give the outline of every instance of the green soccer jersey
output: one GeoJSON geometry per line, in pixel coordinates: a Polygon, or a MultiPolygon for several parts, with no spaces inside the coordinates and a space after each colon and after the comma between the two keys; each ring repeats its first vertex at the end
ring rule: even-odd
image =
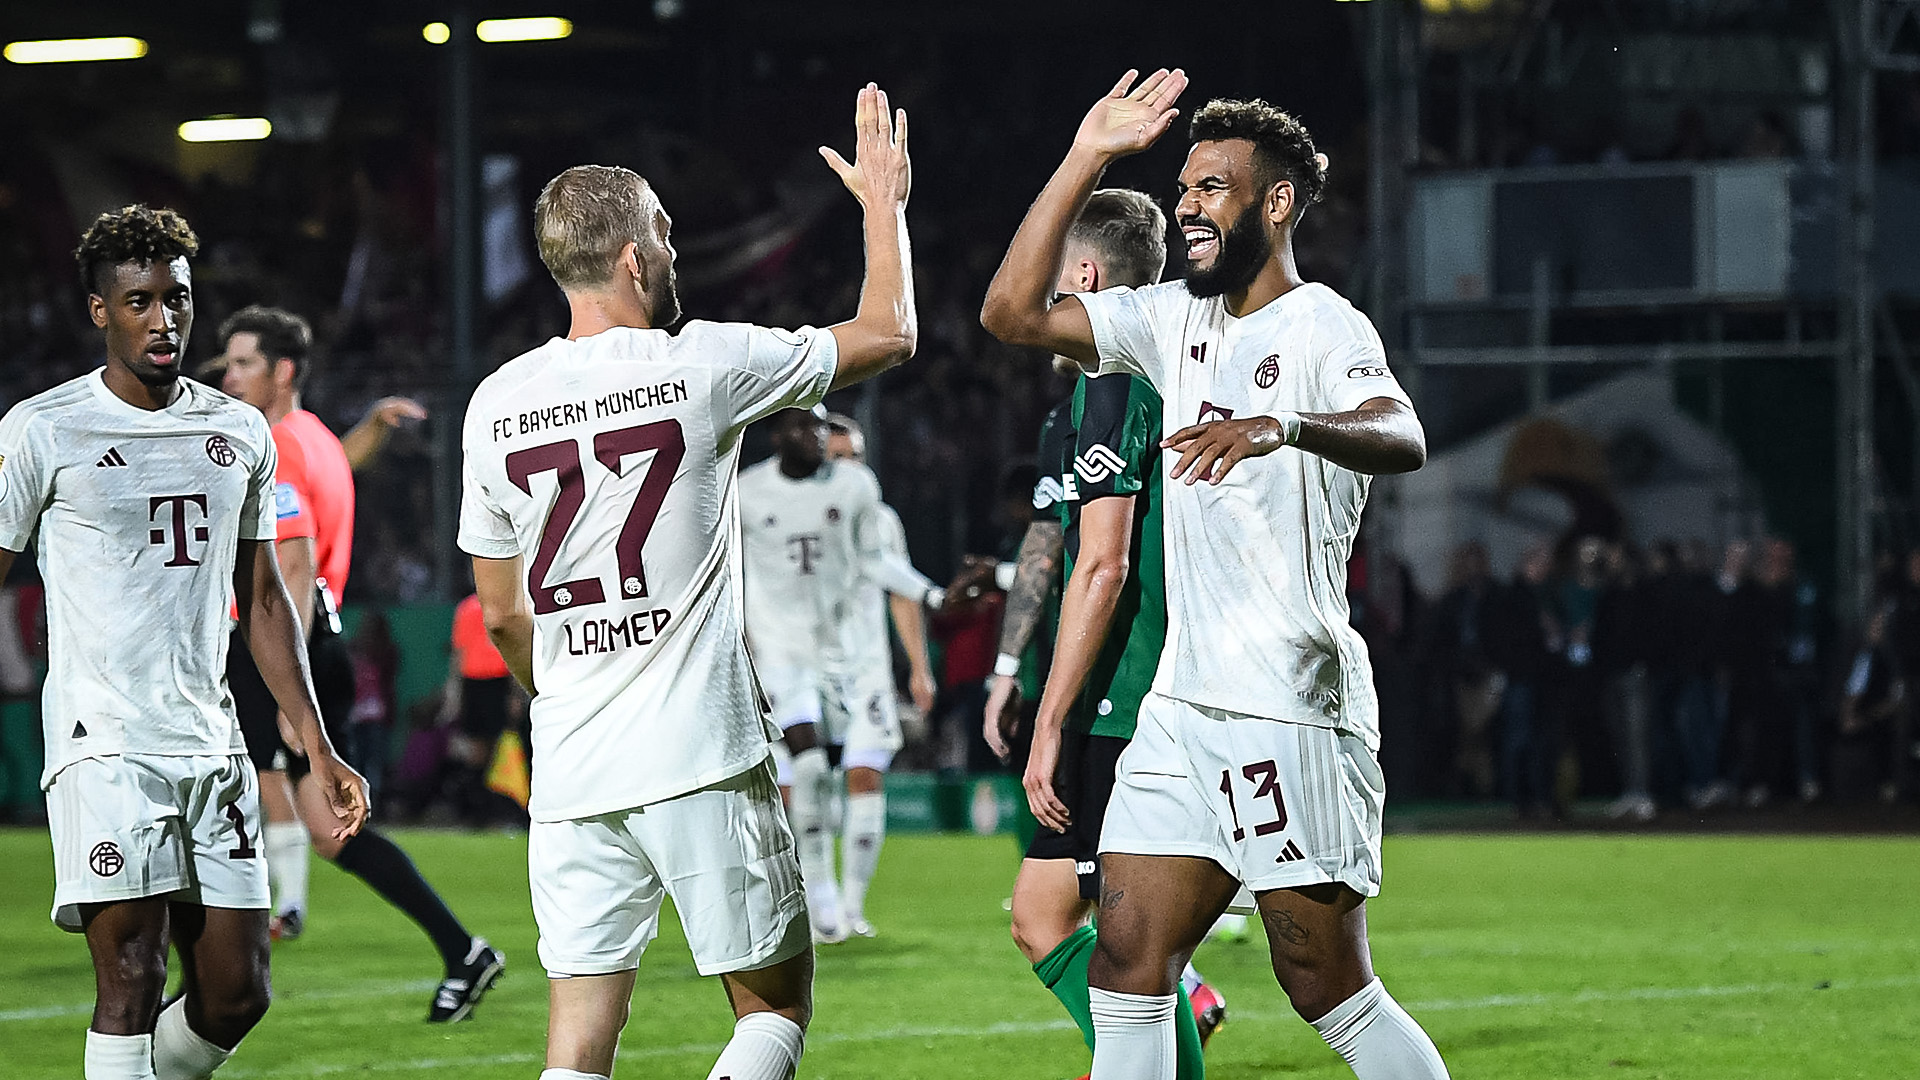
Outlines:
{"type": "Polygon", "coordinates": [[[1055,506],[1065,530],[1066,573],[1069,580],[1078,557],[1080,508],[1088,501],[1107,496],[1135,495],[1129,571],[1104,646],[1069,717],[1068,726],[1095,735],[1131,738],[1140,704],[1153,683],[1167,631],[1163,551],[1161,454],[1162,401],[1148,381],[1118,374],[1093,379],[1082,375],[1076,385],[1070,414],[1071,424],[1061,442],[1060,481],[1063,496],[1055,506]]]}

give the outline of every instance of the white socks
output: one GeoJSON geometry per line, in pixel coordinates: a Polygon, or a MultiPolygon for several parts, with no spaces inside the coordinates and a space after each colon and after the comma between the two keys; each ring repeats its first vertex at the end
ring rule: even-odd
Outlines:
{"type": "Polygon", "coordinates": [[[305,825],[298,821],[290,822],[268,822],[264,827],[263,834],[272,900],[275,914],[284,914],[291,910],[306,911],[308,890],[310,839],[305,825]]]}
{"type": "Polygon", "coordinates": [[[826,827],[826,802],[829,795],[831,772],[824,749],[816,747],[793,754],[790,815],[797,846],[797,854],[807,895],[809,911],[815,929],[830,932],[839,930],[841,920],[839,891],[834,871],[833,835],[826,827]]]}
{"type": "Polygon", "coordinates": [[[1176,1075],[1176,995],[1134,995],[1090,987],[1090,1009],[1094,1030],[1094,1050],[1091,1080],[1169,1080],[1176,1075]]]}
{"type": "Polygon", "coordinates": [[[152,1058],[153,1035],[120,1036],[103,1034],[87,1030],[84,1063],[84,1080],[155,1080],[152,1058]]]}
{"type": "Polygon", "coordinates": [[[1446,1080],[1448,1073],[1431,1039],[1385,990],[1378,978],[1312,1024],[1321,1037],[1346,1060],[1359,1080],[1446,1080]]]}
{"type": "Polygon", "coordinates": [[[539,1080],[610,1080],[605,1074],[599,1074],[587,1073],[569,1069],[555,1068],[546,1068],[540,1075],[539,1080]]]}
{"type": "Polygon", "coordinates": [[[183,996],[163,1011],[158,1019],[152,1043],[153,1073],[157,1080],[208,1080],[233,1053],[208,1041],[192,1030],[187,1022],[183,996]]]}
{"type": "Polygon", "coordinates": [[[708,1076],[708,1080],[792,1080],[803,1050],[804,1030],[792,1020],[773,1012],[754,1012],[738,1019],[733,1037],[724,1049],[708,1076]]]}
{"type": "Polygon", "coordinates": [[[844,909],[850,921],[864,919],[864,904],[870,883],[876,871],[881,848],[885,838],[887,803],[885,792],[851,794],[847,795],[846,828],[843,843],[843,897],[844,909]]]}

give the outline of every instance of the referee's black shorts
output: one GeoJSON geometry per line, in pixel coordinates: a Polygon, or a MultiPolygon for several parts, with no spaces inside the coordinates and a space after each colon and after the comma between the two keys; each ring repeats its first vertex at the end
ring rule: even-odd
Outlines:
{"type": "MultiPolygon", "coordinates": [[[[296,781],[310,770],[306,756],[285,745],[278,723],[278,705],[253,660],[243,634],[236,628],[231,638],[227,666],[228,684],[248,752],[257,770],[284,770],[296,781]]],[[[343,637],[332,629],[329,618],[320,617],[307,643],[311,674],[322,719],[338,753],[344,745],[341,736],[351,716],[356,690],[351,657],[343,637]]]]}
{"type": "Polygon", "coordinates": [[[1060,763],[1055,775],[1055,793],[1070,813],[1071,823],[1065,833],[1041,826],[1027,849],[1026,858],[1040,860],[1073,859],[1081,898],[1088,900],[1098,900],[1100,883],[1098,846],[1104,817],[1115,780],[1117,760],[1130,741],[1119,737],[1092,735],[1070,729],[1064,732],[1060,763]]]}

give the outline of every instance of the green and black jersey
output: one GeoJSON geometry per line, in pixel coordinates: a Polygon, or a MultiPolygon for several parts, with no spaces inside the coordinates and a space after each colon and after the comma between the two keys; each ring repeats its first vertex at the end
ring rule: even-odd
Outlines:
{"type": "Polygon", "coordinates": [[[1043,437],[1042,463],[1055,467],[1062,495],[1055,507],[1065,530],[1067,579],[1078,559],[1080,514],[1084,503],[1106,496],[1136,495],[1129,571],[1104,646],[1068,719],[1068,727],[1095,735],[1132,738],[1140,703],[1153,683],[1167,631],[1163,547],[1161,454],[1162,400],[1147,380],[1118,374],[1097,378],[1079,377],[1065,424],[1052,422],[1051,441],[1043,437]],[[1048,454],[1050,441],[1058,458],[1048,454]]]}

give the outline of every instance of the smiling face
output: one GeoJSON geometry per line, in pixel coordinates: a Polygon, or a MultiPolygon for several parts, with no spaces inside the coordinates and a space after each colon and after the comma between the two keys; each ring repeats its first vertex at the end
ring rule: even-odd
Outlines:
{"type": "Polygon", "coordinates": [[[1257,183],[1253,142],[1240,138],[1194,143],[1178,182],[1179,198],[1174,215],[1185,242],[1188,290],[1195,296],[1214,296],[1245,291],[1273,257],[1276,237],[1292,210],[1292,187],[1283,182],[1263,188],[1257,183]]]}
{"type": "Polygon", "coordinates": [[[101,273],[100,290],[89,297],[89,310],[93,323],[104,330],[110,369],[121,371],[151,389],[170,389],[178,378],[194,314],[189,261],[183,256],[164,261],[122,262],[101,273]]]}

